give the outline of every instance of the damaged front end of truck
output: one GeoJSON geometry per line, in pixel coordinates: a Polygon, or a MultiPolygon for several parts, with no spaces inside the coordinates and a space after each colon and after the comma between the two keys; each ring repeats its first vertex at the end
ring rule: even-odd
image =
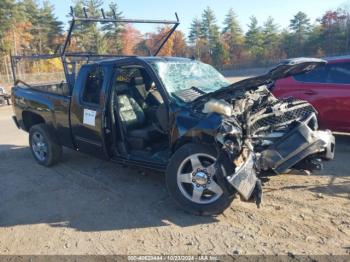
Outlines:
{"type": "Polygon", "coordinates": [[[212,125],[214,138],[218,153],[218,157],[215,166],[215,172],[221,187],[225,187],[233,194],[237,193],[246,201],[254,199],[259,207],[262,196],[261,176],[275,175],[284,173],[292,169],[313,171],[322,169],[322,161],[334,159],[335,139],[331,132],[318,130],[317,112],[308,102],[292,98],[278,99],[271,94],[269,87],[275,80],[297,74],[306,73],[325,63],[322,59],[294,59],[285,61],[265,75],[245,80],[213,93],[205,95],[194,101],[194,111],[199,112],[207,116],[215,116],[219,119],[220,125],[212,125]],[[220,166],[224,166],[228,172],[222,173],[220,166]]]}

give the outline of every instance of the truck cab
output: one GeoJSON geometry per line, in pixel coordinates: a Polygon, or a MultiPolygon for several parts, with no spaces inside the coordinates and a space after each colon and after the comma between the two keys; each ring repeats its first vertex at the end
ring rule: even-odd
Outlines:
{"type": "Polygon", "coordinates": [[[86,65],[82,67],[78,75],[75,88],[72,93],[70,111],[70,118],[72,134],[76,148],[80,151],[121,161],[125,159],[137,162],[147,162],[152,167],[164,170],[170,155],[169,148],[170,139],[168,126],[170,105],[167,93],[149,62],[153,60],[161,60],[167,58],[125,58],[86,65]]]}
{"type": "Polygon", "coordinates": [[[24,130],[29,131],[33,125],[43,123],[50,125],[61,144],[81,152],[93,155],[100,158],[111,159],[118,162],[131,162],[136,165],[146,165],[151,168],[164,171],[171,153],[172,143],[169,114],[169,108],[175,109],[177,103],[173,103],[152,65],[155,61],[176,62],[187,62],[192,60],[183,58],[153,58],[133,57],[129,58],[106,59],[82,66],[77,75],[74,87],[70,93],[64,93],[61,89],[66,88],[66,84],[26,86],[20,83],[12,89],[15,115],[15,122],[24,130]]]}

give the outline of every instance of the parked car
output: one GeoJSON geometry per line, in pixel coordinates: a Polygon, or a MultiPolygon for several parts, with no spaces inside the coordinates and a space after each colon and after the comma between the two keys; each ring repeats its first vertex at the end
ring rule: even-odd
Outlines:
{"type": "Polygon", "coordinates": [[[236,194],[240,194],[244,200],[254,199],[259,205],[262,192],[259,175],[280,174],[291,168],[310,170],[319,169],[321,160],[331,160],[334,154],[334,138],[330,131],[319,131],[314,108],[308,102],[292,99],[276,99],[265,86],[276,80],[283,78],[291,72],[297,74],[314,68],[325,61],[314,59],[287,60],[265,75],[245,80],[232,85],[213,67],[194,60],[182,58],[131,57],[104,60],[82,66],[73,88],[66,93],[62,91],[65,85],[38,85],[34,86],[19,84],[12,89],[16,125],[29,133],[29,144],[34,157],[40,165],[50,166],[60,161],[63,146],[125,164],[165,171],[167,187],[171,195],[182,208],[189,212],[208,215],[221,213],[229,206],[236,194]]]}
{"type": "Polygon", "coordinates": [[[350,132],[350,57],[335,57],[326,59],[328,63],[306,74],[295,75],[288,78],[277,80],[272,90],[275,96],[281,98],[293,97],[310,102],[315,108],[317,110],[320,127],[324,129],[330,129],[334,131],[346,132],[350,132]]]}

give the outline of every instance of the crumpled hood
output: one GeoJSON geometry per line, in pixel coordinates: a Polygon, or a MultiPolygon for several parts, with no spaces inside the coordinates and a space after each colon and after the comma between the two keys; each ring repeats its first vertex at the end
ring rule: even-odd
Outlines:
{"type": "Polygon", "coordinates": [[[265,74],[259,76],[246,79],[235,83],[211,93],[208,93],[204,95],[200,95],[191,102],[201,101],[205,101],[209,98],[224,99],[227,97],[227,94],[236,94],[238,95],[246,93],[248,91],[255,91],[260,87],[264,85],[268,85],[279,79],[286,78],[295,75],[307,73],[311,71],[320,66],[326,65],[327,61],[321,59],[313,58],[295,58],[291,59],[287,59],[280,62],[277,66],[270,70],[265,74]]]}
{"type": "Polygon", "coordinates": [[[318,67],[326,64],[327,62],[325,60],[314,58],[295,58],[291,59],[287,59],[282,61],[275,67],[266,73],[260,76],[249,78],[233,84],[224,89],[240,88],[241,89],[252,90],[262,85],[268,84],[279,79],[286,78],[295,75],[307,73],[313,70],[318,67]]]}

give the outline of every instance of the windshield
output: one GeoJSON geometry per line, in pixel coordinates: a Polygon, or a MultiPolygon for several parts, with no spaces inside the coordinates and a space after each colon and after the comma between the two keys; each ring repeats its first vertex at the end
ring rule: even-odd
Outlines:
{"type": "Polygon", "coordinates": [[[218,71],[211,66],[197,61],[160,61],[158,62],[154,62],[152,65],[157,72],[169,94],[173,95],[177,92],[195,87],[206,93],[210,93],[227,86],[230,84],[218,71]]]}

